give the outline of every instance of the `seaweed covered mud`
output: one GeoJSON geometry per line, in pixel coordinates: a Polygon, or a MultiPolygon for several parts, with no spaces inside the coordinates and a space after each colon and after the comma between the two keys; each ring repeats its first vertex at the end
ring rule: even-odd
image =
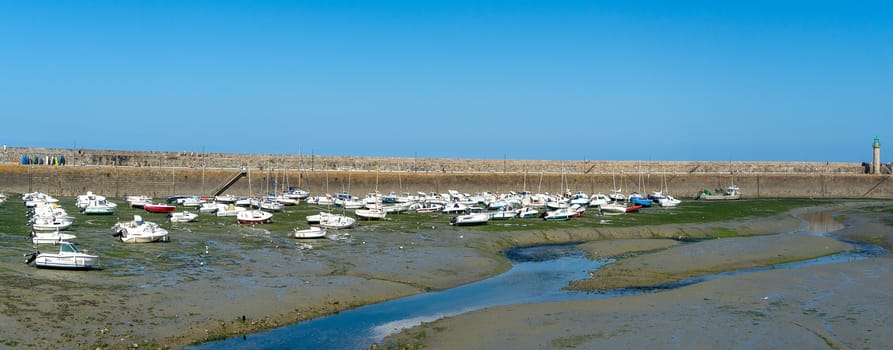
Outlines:
{"type": "MultiPolygon", "coordinates": [[[[889,215],[884,201],[750,200],[726,203],[691,202],[674,209],[655,208],[628,215],[605,217],[590,213],[566,222],[514,219],[473,227],[452,227],[447,214],[396,214],[383,221],[363,221],[355,228],[338,232],[337,239],[295,240],[289,234],[294,227],[307,227],[303,217],[329,208],[300,204],[275,215],[273,224],[249,226],[236,224],[234,219],[202,214],[195,223],[166,223],[165,216],[123,207],[113,216],[78,216],[70,231],[77,235],[76,244],[100,256],[100,268],[89,271],[61,271],[36,269],[23,263],[23,255],[35,249],[28,240],[23,207],[11,201],[0,206],[0,292],[5,296],[0,307],[0,345],[19,348],[51,348],[62,344],[74,348],[177,348],[210,340],[244,335],[394,298],[463,285],[502,273],[510,266],[502,251],[508,247],[565,242],[586,242],[593,257],[641,252],[618,261],[623,272],[643,270],[643,276],[663,273],[652,269],[656,263],[670,267],[708,261],[696,251],[677,248],[698,246],[686,242],[703,238],[718,238],[704,243],[756,239],[749,249],[710,247],[709,251],[723,252],[725,258],[710,264],[712,272],[740,266],[740,260],[758,264],[816,256],[846,248],[825,234],[813,235],[815,242],[765,238],[804,229],[799,215],[820,210],[834,212],[832,220],[846,226],[830,234],[889,246],[889,215]],[[129,220],[136,212],[170,230],[170,242],[127,246],[112,237],[110,229],[117,221],[129,220]],[[764,245],[773,245],[774,257],[753,255],[764,245]],[[607,248],[613,242],[630,247],[607,248]],[[649,256],[662,258],[649,262],[643,259],[649,256]],[[672,264],[673,256],[686,263],[672,264]]],[[[716,308],[732,315],[765,315],[752,321],[766,326],[769,313],[750,304],[717,304],[734,294],[684,294],[692,300],[660,301],[667,296],[748,277],[732,277],[670,291],[634,297],[636,301],[572,302],[504,307],[462,315],[410,330],[388,342],[399,344],[471,348],[504,347],[533,334],[518,317],[554,325],[555,335],[544,337],[546,347],[558,348],[604,340],[634,332],[637,328],[610,327],[584,332],[557,332],[563,326],[551,316],[575,309],[583,317],[606,317],[595,304],[626,305],[640,311],[647,304],[684,306],[686,301],[716,300],[716,308]],[[507,318],[479,329],[474,337],[464,333],[464,328],[452,322],[475,324],[479,318],[500,317],[504,312],[507,318]],[[533,312],[525,315],[512,315],[508,310],[533,312]]],[[[822,316],[820,299],[812,311],[800,311],[817,317],[813,321],[794,320],[817,339],[838,340],[815,326],[835,316],[877,322],[889,321],[889,305],[854,305],[872,308],[859,314],[822,316]]],[[[736,281],[732,286],[743,303],[753,293],[766,294],[767,282],[736,281]]],[[[884,283],[890,281],[888,269],[869,273],[862,271],[853,278],[884,283]]],[[[593,278],[592,286],[585,280],[572,288],[605,289],[607,280],[593,278]]],[[[673,324],[677,316],[669,309],[652,321],[673,324]]],[[[62,207],[74,208],[74,198],[62,198],[62,207]]],[[[691,275],[681,268],[673,272],[678,279],[691,275]]],[[[832,267],[816,267],[822,275],[821,269],[843,268],[851,264],[839,264],[832,267]]],[[[668,339],[657,337],[654,344],[671,344],[668,339]]],[[[853,264],[876,264],[885,257],[853,264]]],[[[791,287],[778,281],[778,293],[791,287]]],[[[782,305],[790,308],[803,306],[788,301],[782,305]]],[[[835,278],[809,280],[830,283],[835,278]]]]}

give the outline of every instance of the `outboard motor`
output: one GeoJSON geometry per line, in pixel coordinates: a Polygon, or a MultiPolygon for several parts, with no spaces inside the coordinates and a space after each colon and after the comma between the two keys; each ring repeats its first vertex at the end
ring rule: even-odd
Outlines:
{"type": "Polygon", "coordinates": [[[41,253],[38,251],[32,253],[23,255],[27,257],[25,263],[30,265],[32,263],[36,260],[37,256],[41,253]]]}

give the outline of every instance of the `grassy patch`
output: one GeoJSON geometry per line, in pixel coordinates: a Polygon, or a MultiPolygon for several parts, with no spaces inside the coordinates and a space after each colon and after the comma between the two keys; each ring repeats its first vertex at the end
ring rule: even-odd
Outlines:
{"type": "Polygon", "coordinates": [[[566,337],[562,337],[554,339],[550,341],[550,345],[555,348],[575,348],[588,342],[598,336],[594,334],[589,335],[578,335],[566,337]]]}

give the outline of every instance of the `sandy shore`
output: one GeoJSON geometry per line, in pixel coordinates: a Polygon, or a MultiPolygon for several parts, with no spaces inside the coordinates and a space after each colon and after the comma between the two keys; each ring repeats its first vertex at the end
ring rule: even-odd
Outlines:
{"type": "MultiPolygon", "coordinates": [[[[20,254],[27,248],[8,248],[0,262],[0,292],[4,297],[0,306],[0,347],[37,349],[65,347],[83,349],[112,348],[177,348],[199,341],[254,332],[397,297],[469,283],[498,273],[509,267],[500,251],[507,246],[563,242],[604,241],[583,245],[594,256],[610,256],[631,252],[654,252],[624,259],[623,270],[645,270],[657,262],[668,267],[686,265],[706,258],[675,241],[652,238],[705,235],[715,229],[732,230],[751,236],[796,230],[802,222],[788,214],[776,217],[705,225],[666,225],[626,228],[603,226],[565,230],[493,232],[452,228],[442,223],[419,222],[414,229],[394,232],[372,228],[353,230],[353,242],[313,241],[313,250],[299,250],[293,239],[276,236],[263,229],[220,227],[219,232],[180,234],[169,244],[140,248],[141,257],[129,258],[108,242],[107,224],[95,237],[78,237],[109,254],[118,265],[86,273],[37,269],[22,264],[20,254]],[[167,256],[164,251],[183,251],[183,255],[167,256]],[[645,257],[663,257],[644,265],[645,257]]],[[[667,292],[622,299],[505,307],[475,312],[408,331],[405,339],[416,339],[413,332],[426,332],[425,347],[474,348],[541,347],[554,348],[602,344],[636,348],[623,340],[647,333],[641,346],[679,344],[683,347],[714,348],[744,342],[709,334],[724,321],[741,323],[739,334],[781,335],[781,327],[772,326],[776,319],[810,339],[825,343],[888,345],[889,340],[876,339],[884,332],[866,333],[857,341],[848,336],[858,328],[879,330],[891,318],[889,258],[814,268],[797,272],[774,271],[713,281],[667,292]],[[676,341],[666,337],[681,325],[686,335],[676,341]]],[[[721,250],[733,261],[764,262],[774,258],[770,254],[758,257],[756,251],[785,252],[785,257],[803,257],[846,248],[839,242],[813,235],[818,240],[808,245],[780,238],[756,240],[741,251],[721,250]]],[[[857,227],[886,228],[882,222],[847,213],[847,235],[890,242],[888,230],[861,232],[857,227]]],[[[19,247],[20,236],[7,235],[6,247],[19,247]]],[[[717,258],[712,267],[724,269],[723,259],[717,258]]],[[[702,243],[730,242],[730,238],[702,243]]]]}
{"type": "MultiPolygon", "coordinates": [[[[384,343],[439,349],[481,349],[504,348],[537,349],[578,348],[634,349],[650,348],[699,349],[739,348],[780,349],[887,349],[893,347],[888,326],[893,319],[893,259],[887,255],[876,258],[786,270],[770,270],[722,278],[678,288],[629,297],[497,307],[472,312],[423,325],[386,339],[384,343]]],[[[654,251],[623,258],[611,269],[601,269],[590,279],[576,283],[575,287],[599,289],[609,285],[617,287],[661,284],[689,276],[763,264],[778,259],[794,259],[848,249],[850,245],[814,232],[742,238],[722,239],[684,245],[630,240],[586,243],[582,246],[592,254],[613,256],[642,251],[654,251]]],[[[882,217],[855,211],[845,211],[847,228],[830,233],[848,238],[871,237],[880,242],[889,242],[893,232],[881,223],[882,217]]],[[[828,212],[801,212],[800,215],[822,215],[822,220],[803,229],[818,230],[835,230],[843,226],[828,212]]]]}

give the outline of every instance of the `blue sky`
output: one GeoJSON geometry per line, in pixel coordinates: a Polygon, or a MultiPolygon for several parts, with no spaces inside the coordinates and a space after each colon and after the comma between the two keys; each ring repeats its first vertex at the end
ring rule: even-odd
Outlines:
{"type": "Polygon", "coordinates": [[[879,1],[239,1],[6,1],[0,2],[0,130],[0,143],[16,146],[260,153],[462,158],[662,160],[870,161],[873,137],[893,141],[893,5],[879,1]]]}

